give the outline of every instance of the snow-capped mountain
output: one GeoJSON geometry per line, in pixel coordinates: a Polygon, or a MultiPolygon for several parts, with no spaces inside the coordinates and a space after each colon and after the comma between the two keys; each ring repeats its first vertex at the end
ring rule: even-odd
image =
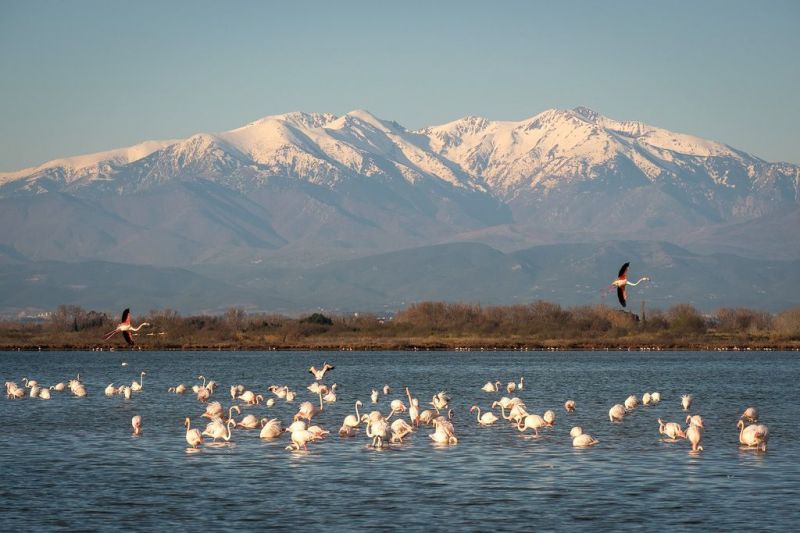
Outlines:
{"type": "MultiPolygon", "coordinates": [[[[501,122],[471,117],[418,131],[429,140],[429,147],[485,181],[491,190],[507,202],[523,206],[514,212],[526,219],[522,211],[551,194],[597,192],[614,195],[608,202],[624,203],[631,192],[643,193],[647,188],[662,199],[652,198],[658,203],[667,199],[682,211],[687,207],[706,221],[755,218],[785,207],[795,207],[800,199],[800,166],[785,164],[771,164],[721,143],[658,128],[640,122],[612,120],[584,107],[571,110],[551,109],[521,122],[501,122]]],[[[640,209],[645,211],[650,203],[639,199],[640,209]]]]}
{"type": "MultiPolygon", "coordinates": [[[[270,257],[314,259],[340,257],[467,239],[492,243],[497,235],[511,236],[506,249],[566,238],[578,240],[624,237],[655,238],[688,244],[686,237],[701,228],[716,227],[703,235],[757,235],[800,206],[800,166],[783,163],[769,163],[720,143],[635,122],[613,120],[584,107],[571,110],[550,109],[521,122],[503,122],[474,117],[413,131],[359,109],[343,115],[297,112],[265,117],[232,131],[197,134],[183,140],[151,141],[123,149],[52,161],[40,166],[0,175],[0,242],[32,259],[74,260],[89,258],[153,264],[258,261],[270,257]],[[737,226],[736,232],[721,231],[721,225],[760,221],[757,234],[737,226]]],[[[749,243],[737,243],[736,250],[747,248],[749,243]]]]}

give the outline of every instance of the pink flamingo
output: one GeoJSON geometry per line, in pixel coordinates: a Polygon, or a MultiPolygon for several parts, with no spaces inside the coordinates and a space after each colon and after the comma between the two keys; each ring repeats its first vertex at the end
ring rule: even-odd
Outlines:
{"type": "Polygon", "coordinates": [[[122,314],[121,321],[115,329],[105,334],[104,340],[109,340],[114,335],[120,331],[127,343],[132,346],[135,344],[130,333],[139,331],[143,326],[150,326],[150,324],[146,322],[141,323],[138,327],[133,327],[131,324],[130,309],[126,308],[122,314]]]}
{"type": "Polygon", "coordinates": [[[631,282],[626,278],[630,263],[626,262],[620,269],[617,279],[612,282],[609,289],[616,287],[618,299],[622,307],[626,307],[627,296],[626,285],[635,286],[644,281],[649,281],[649,277],[642,277],[636,282],[631,282]]]}

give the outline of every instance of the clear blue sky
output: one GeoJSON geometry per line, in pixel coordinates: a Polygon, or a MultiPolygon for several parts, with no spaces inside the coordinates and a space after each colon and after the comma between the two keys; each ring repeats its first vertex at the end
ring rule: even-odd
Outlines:
{"type": "Polygon", "coordinates": [[[184,137],[196,132],[228,130],[265,115],[297,110],[342,113],[359,107],[412,128],[446,122],[468,114],[495,119],[521,120],[550,107],[588,106],[613,118],[632,119],[725,142],[768,160],[800,161],[800,2],[669,1],[663,2],[338,2],[278,2],[0,1],[0,170],[13,170],[58,157],[115,148],[150,139],[184,137]]]}

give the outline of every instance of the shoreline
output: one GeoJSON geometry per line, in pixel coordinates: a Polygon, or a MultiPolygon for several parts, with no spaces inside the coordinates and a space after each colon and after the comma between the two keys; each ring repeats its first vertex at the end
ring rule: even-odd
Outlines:
{"type": "Polygon", "coordinates": [[[101,353],[154,352],[207,352],[228,351],[251,352],[345,352],[349,351],[368,352],[417,352],[421,351],[440,352],[577,352],[581,351],[596,352],[783,352],[800,351],[800,346],[796,343],[777,343],[744,345],[730,344],[689,343],[632,345],[608,345],[600,343],[576,343],[564,346],[534,344],[528,345],[513,345],[491,344],[465,346],[458,344],[436,343],[390,343],[371,345],[341,345],[309,344],[260,346],[246,345],[201,345],[125,346],[71,345],[0,345],[0,352],[97,352],[101,353]]]}

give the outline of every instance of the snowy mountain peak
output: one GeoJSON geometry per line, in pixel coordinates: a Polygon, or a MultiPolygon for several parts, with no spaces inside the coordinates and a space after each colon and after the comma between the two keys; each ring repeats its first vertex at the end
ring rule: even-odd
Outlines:
{"type": "Polygon", "coordinates": [[[573,107],[573,111],[581,117],[590,122],[595,122],[600,116],[600,114],[593,110],[587,107],[583,106],[579,106],[574,108],[573,107]]]}

